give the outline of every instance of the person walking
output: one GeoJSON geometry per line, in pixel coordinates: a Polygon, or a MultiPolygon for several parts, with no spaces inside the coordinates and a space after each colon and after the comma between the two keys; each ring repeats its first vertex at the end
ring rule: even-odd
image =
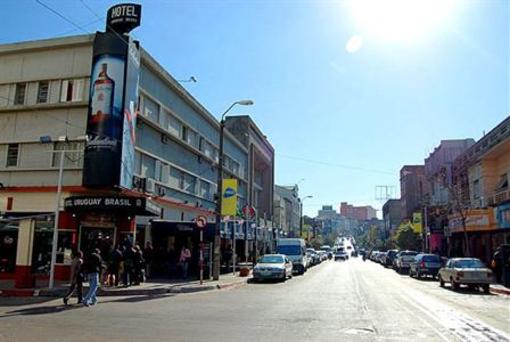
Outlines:
{"type": "Polygon", "coordinates": [[[147,240],[145,247],[143,251],[143,255],[145,260],[145,277],[148,278],[151,276],[151,266],[153,258],[154,252],[154,250],[151,242],[147,240]]]}
{"type": "Polygon", "coordinates": [[[129,245],[125,247],[125,249],[123,255],[124,266],[123,283],[125,287],[131,286],[134,282],[135,281],[133,272],[134,268],[134,251],[133,246],[129,245]]]}
{"type": "Polygon", "coordinates": [[[97,292],[99,285],[99,277],[101,272],[102,266],[102,260],[100,251],[97,247],[88,257],[85,263],[85,267],[87,274],[87,278],[89,282],[89,289],[86,295],[83,299],[83,304],[86,306],[95,305],[97,302],[96,292],[97,292]]]}
{"type": "Polygon", "coordinates": [[[184,280],[186,280],[188,275],[189,260],[191,257],[191,253],[189,249],[184,245],[183,245],[181,249],[181,251],[179,261],[180,265],[182,269],[182,275],[184,280]]]}
{"type": "Polygon", "coordinates": [[[82,303],[82,299],[83,295],[82,287],[84,278],[83,271],[83,254],[81,251],[77,251],[73,254],[73,258],[71,266],[70,282],[70,286],[69,290],[63,298],[64,305],[68,305],[68,301],[72,295],[75,290],[77,290],[78,304],[82,303]]]}
{"type": "Polygon", "coordinates": [[[119,283],[120,279],[120,265],[122,261],[123,255],[120,245],[118,245],[112,252],[110,258],[109,272],[108,285],[117,287],[119,283]]]}
{"type": "Polygon", "coordinates": [[[134,246],[133,260],[133,264],[134,282],[135,285],[140,285],[140,284],[143,280],[143,276],[144,262],[143,253],[139,245],[134,246]]]}

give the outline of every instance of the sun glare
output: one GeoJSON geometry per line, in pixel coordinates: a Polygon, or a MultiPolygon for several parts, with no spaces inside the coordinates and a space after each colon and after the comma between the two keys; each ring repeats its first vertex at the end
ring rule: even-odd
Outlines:
{"type": "Polygon", "coordinates": [[[351,0],[351,6],[353,15],[359,30],[363,33],[373,35],[386,40],[397,41],[408,41],[412,42],[437,32],[438,28],[446,22],[448,16],[452,11],[455,4],[455,0],[351,0]]]}

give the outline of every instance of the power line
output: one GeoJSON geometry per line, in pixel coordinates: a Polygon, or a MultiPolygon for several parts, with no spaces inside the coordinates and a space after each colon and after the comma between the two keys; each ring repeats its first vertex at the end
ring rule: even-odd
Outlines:
{"type": "Polygon", "coordinates": [[[359,171],[375,173],[389,175],[395,175],[395,173],[393,172],[375,169],[367,168],[356,166],[341,164],[334,163],[320,160],[309,159],[300,157],[285,155],[277,153],[277,156],[309,163],[318,164],[336,167],[347,169],[355,170],[359,171]]]}
{"type": "Polygon", "coordinates": [[[44,7],[70,24],[79,29],[85,32],[85,33],[89,33],[88,31],[81,26],[75,23],[57,11],[44,3],[40,0],[35,0],[36,2],[37,3],[44,7]]]}

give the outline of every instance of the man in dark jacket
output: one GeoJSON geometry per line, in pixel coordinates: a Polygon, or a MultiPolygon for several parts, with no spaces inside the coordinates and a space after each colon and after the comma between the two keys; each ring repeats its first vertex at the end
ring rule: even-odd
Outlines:
{"type": "Polygon", "coordinates": [[[99,276],[101,272],[102,266],[102,260],[100,251],[97,247],[88,257],[85,262],[85,270],[87,274],[87,278],[89,282],[89,290],[83,300],[83,303],[85,306],[94,305],[97,303],[96,293],[98,289],[99,285],[99,276]]]}

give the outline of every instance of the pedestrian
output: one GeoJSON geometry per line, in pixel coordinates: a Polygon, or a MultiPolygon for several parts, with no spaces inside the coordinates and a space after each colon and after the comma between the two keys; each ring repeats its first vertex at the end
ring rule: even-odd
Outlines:
{"type": "Polygon", "coordinates": [[[189,249],[184,245],[183,245],[181,249],[181,251],[179,261],[180,267],[181,265],[183,279],[186,280],[188,275],[189,260],[191,257],[191,253],[189,249]]]}
{"type": "Polygon", "coordinates": [[[118,245],[111,253],[109,269],[109,272],[108,285],[117,287],[119,283],[120,279],[120,268],[123,256],[123,254],[120,245],[118,245]]]}
{"type": "Polygon", "coordinates": [[[143,253],[139,245],[134,246],[133,260],[133,264],[134,282],[135,285],[139,285],[143,280],[143,276],[144,262],[143,253]]]}
{"type": "Polygon", "coordinates": [[[134,268],[134,250],[132,246],[128,245],[129,246],[125,246],[125,249],[123,255],[124,266],[123,281],[124,286],[128,287],[134,283],[134,276],[133,272],[134,268]]]}
{"type": "Polygon", "coordinates": [[[100,249],[96,248],[87,258],[85,264],[85,269],[87,274],[87,278],[89,282],[89,289],[86,295],[83,300],[83,304],[86,306],[95,305],[97,302],[96,292],[97,292],[99,285],[99,278],[102,268],[102,261],[100,249]]]}
{"type": "Polygon", "coordinates": [[[77,251],[73,253],[73,258],[71,266],[70,282],[70,286],[69,290],[65,296],[63,297],[63,301],[66,306],[70,298],[75,290],[77,290],[78,304],[82,303],[83,291],[82,292],[84,278],[83,271],[83,255],[82,251],[77,251]]]}
{"type": "Polygon", "coordinates": [[[501,283],[502,281],[503,265],[503,254],[500,246],[499,245],[493,255],[492,261],[491,262],[491,266],[495,274],[497,283],[501,283]]]}
{"type": "Polygon", "coordinates": [[[151,267],[153,259],[154,251],[152,244],[149,240],[148,242],[147,240],[145,248],[143,251],[143,255],[145,260],[145,277],[148,278],[151,276],[151,267]]]}

